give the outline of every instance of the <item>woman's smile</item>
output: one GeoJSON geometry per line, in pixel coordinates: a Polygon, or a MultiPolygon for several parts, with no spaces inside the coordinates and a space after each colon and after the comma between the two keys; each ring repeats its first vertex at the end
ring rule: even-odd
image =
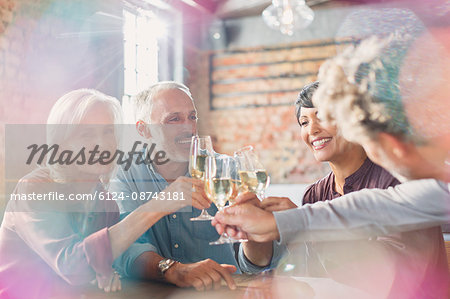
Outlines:
{"type": "Polygon", "coordinates": [[[319,137],[321,138],[317,138],[312,141],[311,144],[314,150],[320,150],[327,146],[328,144],[332,139],[332,137],[319,137]]]}

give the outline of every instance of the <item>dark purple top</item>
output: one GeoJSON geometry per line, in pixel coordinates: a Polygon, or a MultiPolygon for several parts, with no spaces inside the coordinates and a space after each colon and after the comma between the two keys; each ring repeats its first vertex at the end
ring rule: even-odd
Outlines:
{"type": "MultiPolygon", "coordinates": [[[[359,190],[366,188],[377,188],[384,189],[399,184],[399,181],[393,177],[390,173],[367,158],[358,170],[345,179],[345,183],[343,187],[344,194],[359,190]]],[[[335,177],[332,171],[330,174],[308,187],[303,198],[303,204],[312,203],[319,201],[329,200],[342,196],[334,190],[334,181],[335,177]]]]}
{"type": "MultiPolygon", "coordinates": [[[[443,298],[448,279],[447,260],[442,232],[439,226],[426,229],[413,231],[387,236],[375,236],[369,240],[365,241],[370,248],[391,257],[390,261],[395,272],[390,292],[387,298],[443,298]]],[[[326,243],[319,244],[313,243],[308,244],[310,256],[307,262],[309,274],[313,276],[322,276],[324,272],[330,274],[334,277],[352,276],[347,280],[355,280],[357,276],[366,277],[370,271],[374,275],[384,275],[380,273],[376,274],[376,269],[383,269],[381,265],[376,265],[376,258],[358,260],[355,255],[356,266],[362,272],[354,271],[351,275],[347,269],[349,265],[348,263],[343,266],[325,266],[326,262],[317,263],[317,260],[323,260],[327,250],[338,247],[335,241],[331,246],[326,243]]],[[[367,188],[377,188],[384,189],[399,184],[398,180],[381,167],[366,159],[362,166],[345,180],[343,188],[345,194],[367,188]]],[[[332,200],[342,196],[334,190],[334,174],[332,172],[325,177],[307,188],[303,198],[303,204],[311,204],[319,201],[332,200]]],[[[363,241],[353,243],[354,248],[360,248],[365,245],[363,241]]],[[[344,245],[349,248],[349,240],[344,245]]],[[[385,258],[382,263],[387,263],[385,258]]]]}

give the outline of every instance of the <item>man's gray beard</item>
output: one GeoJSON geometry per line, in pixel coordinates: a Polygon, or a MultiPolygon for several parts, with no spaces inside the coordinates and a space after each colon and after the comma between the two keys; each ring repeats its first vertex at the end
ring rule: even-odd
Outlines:
{"type": "Polygon", "coordinates": [[[173,144],[173,140],[168,140],[165,135],[163,126],[152,126],[152,131],[153,137],[149,140],[155,144],[155,153],[159,151],[163,151],[166,155],[165,159],[169,159],[172,162],[179,162],[177,163],[185,162],[189,162],[189,151],[185,154],[179,153],[177,148],[175,144],[173,144]]]}
{"type": "Polygon", "coordinates": [[[189,153],[183,154],[178,152],[175,146],[170,145],[165,146],[163,145],[161,146],[157,145],[156,147],[156,151],[164,151],[166,154],[166,159],[168,159],[172,162],[179,162],[177,163],[185,162],[189,162],[189,153]]]}
{"type": "Polygon", "coordinates": [[[187,162],[185,163],[189,162],[189,155],[180,154],[178,153],[174,153],[176,154],[172,154],[168,155],[168,158],[173,162],[179,162],[177,163],[187,162]]]}

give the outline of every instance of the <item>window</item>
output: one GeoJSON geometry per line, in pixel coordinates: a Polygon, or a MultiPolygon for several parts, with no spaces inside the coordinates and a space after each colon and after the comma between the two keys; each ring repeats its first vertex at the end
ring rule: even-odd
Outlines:
{"type": "Polygon", "coordinates": [[[146,12],[145,14],[124,10],[124,93],[129,96],[133,95],[158,81],[158,61],[159,55],[158,42],[158,38],[164,36],[164,32],[166,28],[162,22],[150,11],[146,12]]]}
{"type": "Polygon", "coordinates": [[[174,69],[175,49],[180,46],[179,42],[173,42],[169,43],[169,36],[175,36],[174,33],[179,31],[176,25],[176,21],[169,27],[165,21],[178,18],[177,14],[170,16],[168,12],[161,11],[160,9],[146,9],[128,6],[123,10],[124,62],[124,95],[122,103],[126,122],[133,121],[130,103],[130,98],[151,85],[159,81],[166,80],[174,80],[174,69]]]}

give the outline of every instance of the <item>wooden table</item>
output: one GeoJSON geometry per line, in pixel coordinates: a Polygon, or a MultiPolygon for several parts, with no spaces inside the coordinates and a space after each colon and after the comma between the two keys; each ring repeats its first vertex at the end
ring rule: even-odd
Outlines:
{"type": "Polygon", "coordinates": [[[211,299],[212,298],[225,299],[246,298],[244,299],[256,298],[260,299],[277,298],[283,299],[288,298],[297,298],[306,299],[310,298],[319,299],[337,298],[356,299],[369,299],[376,298],[357,290],[343,285],[326,278],[291,277],[281,276],[248,276],[240,275],[234,277],[238,287],[236,290],[231,290],[224,286],[218,290],[199,292],[192,288],[179,288],[173,285],[158,282],[122,280],[122,290],[114,293],[106,293],[93,286],[84,290],[78,295],[63,299],[88,298],[124,298],[128,299],[143,298],[204,299],[211,299]]]}
{"type": "Polygon", "coordinates": [[[236,298],[241,298],[242,291],[240,287],[236,292],[228,289],[229,288],[223,287],[217,291],[211,291],[199,292],[192,288],[179,288],[173,285],[158,282],[146,281],[138,281],[124,280],[122,283],[122,291],[111,293],[106,293],[94,287],[87,290],[81,294],[80,298],[118,298],[134,299],[143,298],[184,298],[225,298],[229,299],[236,298]]]}

